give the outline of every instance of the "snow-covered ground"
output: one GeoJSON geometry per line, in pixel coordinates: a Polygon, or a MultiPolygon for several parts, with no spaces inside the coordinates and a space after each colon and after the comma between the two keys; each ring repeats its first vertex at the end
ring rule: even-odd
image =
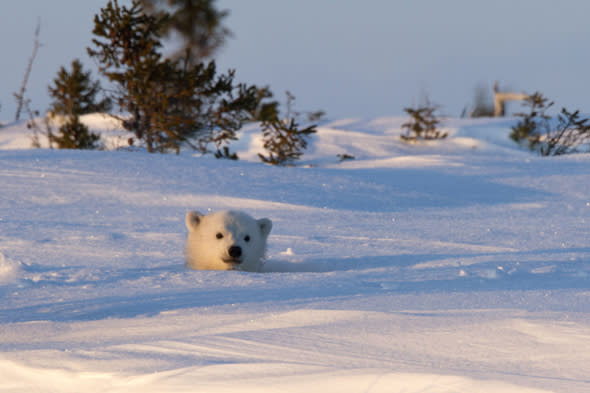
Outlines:
{"type": "MultiPolygon", "coordinates": [[[[398,139],[403,118],[347,119],[322,123],[299,167],[275,168],[258,162],[260,139],[254,125],[244,128],[240,141],[232,145],[241,161],[219,160],[185,151],[178,156],[119,151],[62,151],[30,148],[30,132],[22,122],[0,128],[0,392],[9,392],[447,392],[590,392],[590,154],[545,159],[517,148],[508,138],[510,119],[446,120],[449,140],[407,146],[398,139]],[[265,273],[190,271],[183,267],[184,217],[188,210],[212,211],[226,208],[243,209],[257,218],[267,217],[273,220],[265,273]],[[357,159],[339,162],[337,154],[350,154],[357,159]]],[[[126,139],[111,120],[95,115],[83,119],[106,136],[111,149],[126,139]]]]}

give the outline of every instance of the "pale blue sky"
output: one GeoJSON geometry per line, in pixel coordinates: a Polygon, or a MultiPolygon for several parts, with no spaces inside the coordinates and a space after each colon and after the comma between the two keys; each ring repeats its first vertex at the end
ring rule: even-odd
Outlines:
{"type": "MultiPolygon", "coordinates": [[[[443,113],[457,117],[473,100],[476,85],[490,86],[497,79],[503,87],[529,92],[540,91],[560,105],[590,113],[590,102],[587,91],[590,81],[590,52],[587,47],[590,36],[590,2],[583,0],[502,0],[486,1],[464,0],[367,0],[218,0],[218,7],[231,11],[226,23],[235,34],[217,57],[219,69],[236,68],[239,81],[270,86],[280,100],[284,100],[284,91],[289,90],[297,97],[296,106],[299,110],[324,109],[330,118],[371,117],[403,114],[403,107],[415,104],[425,95],[440,105],[443,113]]],[[[34,108],[44,111],[48,105],[47,87],[60,67],[78,56],[90,68],[94,67],[86,55],[85,47],[90,43],[93,17],[107,0],[24,0],[17,2],[4,2],[0,7],[0,120],[11,120],[14,116],[15,105],[12,93],[18,90],[31,49],[37,17],[41,18],[41,48],[34,66],[28,90],[34,108]]]]}

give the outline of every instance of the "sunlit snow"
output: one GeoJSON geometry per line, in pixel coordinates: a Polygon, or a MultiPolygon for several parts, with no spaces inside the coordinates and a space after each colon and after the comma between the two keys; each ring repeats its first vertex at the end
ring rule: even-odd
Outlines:
{"type": "Polygon", "coordinates": [[[239,153],[240,161],[219,160],[187,150],[178,155],[151,155],[141,151],[115,150],[129,138],[109,116],[91,115],[82,119],[94,130],[102,132],[108,151],[69,151],[31,148],[31,132],[23,122],[0,127],[0,389],[4,392],[323,392],[590,392],[590,157],[586,153],[546,159],[519,148],[508,137],[511,119],[448,119],[442,123],[449,140],[407,145],[400,140],[402,118],[350,119],[322,122],[299,166],[282,168],[261,164],[257,156],[263,145],[256,125],[247,125],[230,149],[239,153]],[[273,219],[265,273],[194,271],[184,269],[184,216],[188,210],[212,211],[241,208],[253,216],[273,219]],[[356,158],[339,162],[344,153],[356,158]]]}

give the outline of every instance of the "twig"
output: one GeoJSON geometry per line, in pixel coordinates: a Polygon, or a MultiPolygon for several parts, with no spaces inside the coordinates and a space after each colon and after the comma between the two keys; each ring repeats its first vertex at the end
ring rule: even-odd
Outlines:
{"type": "Polygon", "coordinates": [[[40,20],[38,20],[35,32],[35,38],[33,47],[33,51],[28,63],[23,80],[19,93],[13,93],[17,101],[17,109],[15,117],[15,121],[18,121],[24,104],[24,95],[26,90],[26,86],[30,75],[33,63],[37,54],[38,49],[40,46],[39,39],[40,25],[40,20]]]}

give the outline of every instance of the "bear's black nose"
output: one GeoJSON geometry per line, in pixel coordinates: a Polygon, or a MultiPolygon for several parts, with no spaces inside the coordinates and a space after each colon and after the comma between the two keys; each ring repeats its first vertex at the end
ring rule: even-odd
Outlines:
{"type": "Polygon", "coordinates": [[[241,247],[237,246],[231,246],[228,251],[229,255],[233,258],[237,258],[241,257],[242,253],[242,251],[241,247]]]}

